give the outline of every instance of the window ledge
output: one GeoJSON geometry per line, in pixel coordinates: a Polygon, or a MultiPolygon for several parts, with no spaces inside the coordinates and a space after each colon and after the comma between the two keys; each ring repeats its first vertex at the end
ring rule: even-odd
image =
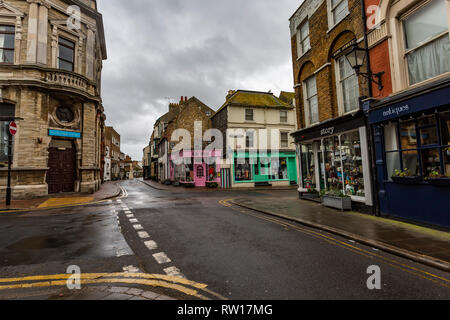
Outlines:
{"type": "Polygon", "coordinates": [[[304,57],[304,56],[310,52],[312,48],[310,47],[306,52],[302,53],[303,54],[296,59],[298,61],[304,57]]]}

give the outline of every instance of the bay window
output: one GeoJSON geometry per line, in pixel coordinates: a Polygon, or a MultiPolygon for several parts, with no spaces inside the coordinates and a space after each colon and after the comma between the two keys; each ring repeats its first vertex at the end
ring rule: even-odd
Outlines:
{"type": "Polygon", "coordinates": [[[448,30],[448,21],[445,0],[433,0],[423,7],[415,11],[403,19],[403,24],[405,40],[405,52],[409,78],[409,84],[412,85],[440,75],[450,71],[450,44],[448,30]]]}

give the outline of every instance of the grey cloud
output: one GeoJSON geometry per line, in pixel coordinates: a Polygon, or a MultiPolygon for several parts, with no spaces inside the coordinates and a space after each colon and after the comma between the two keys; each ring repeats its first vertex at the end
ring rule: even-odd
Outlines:
{"type": "Polygon", "coordinates": [[[245,1],[231,0],[224,1],[214,0],[98,0],[99,10],[103,14],[108,51],[108,60],[104,62],[102,94],[108,125],[113,125],[122,136],[122,150],[137,160],[141,160],[143,147],[148,143],[154,122],[167,111],[167,97],[195,96],[214,109],[221,107],[228,89],[279,90],[292,90],[293,85],[292,72],[289,67],[291,63],[290,35],[288,19],[301,2],[290,0],[249,0],[245,1]]]}

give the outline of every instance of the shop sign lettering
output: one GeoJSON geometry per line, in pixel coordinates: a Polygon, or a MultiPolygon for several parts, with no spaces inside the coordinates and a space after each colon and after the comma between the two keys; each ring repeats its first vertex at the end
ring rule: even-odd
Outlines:
{"type": "Polygon", "coordinates": [[[388,109],[389,110],[383,112],[383,117],[388,117],[394,115],[399,116],[401,113],[408,112],[410,109],[409,105],[403,105],[405,106],[396,107],[392,107],[388,109]]]}
{"type": "Polygon", "coordinates": [[[321,133],[321,136],[329,135],[333,135],[335,130],[335,127],[332,127],[328,128],[322,129],[320,135],[321,133]]]}

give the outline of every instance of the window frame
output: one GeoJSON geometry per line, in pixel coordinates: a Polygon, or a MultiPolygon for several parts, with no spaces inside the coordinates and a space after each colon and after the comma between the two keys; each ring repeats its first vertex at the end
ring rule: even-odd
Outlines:
{"type": "Polygon", "coordinates": [[[401,8],[391,13],[399,16],[395,16],[396,20],[396,27],[393,32],[395,40],[400,49],[393,53],[390,48],[390,54],[393,54],[393,58],[391,62],[391,67],[396,70],[392,64],[397,62],[399,70],[403,75],[403,79],[400,79],[399,83],[394,82],[394,92],[397,92],[407,88],[416,87],[443,77],[450,75],[450,70],[444,73],[431,78],[426,79],[416,83],[412,84],[410,79],[408,61],[408,54],[417,50],[446,35],[445,34],[449,35],[450,25],[448,29],[412,49],[407,49],[407,41],[406,32],[404,24],[408,17],[424,8],[432,2],[432,0],[427,0],[418,4],[417,4],[408,10],[402,12],[400,11],[406,8],[401,8]]]}
{"type": "Polygon", "coordinates": [[[285,132],[281,131],[280,134],[280,148],[289,148],[289,132],[285,132]],[[286,139],[284,141],[283,136],[284,135],[286,135],[286,139]],[[283,146],[283,142],[287,143],[285,144],[287,145],[283,146]]]}
{"type": "Polygon", "coordinates": [[[75,62],[76,54],[75,56],[76,48],[76,42],[75,42],[60,35],[58,37],[58,58],[57,56],[58,62],[58,69],[65,71],[71,72],[75,72],[75,62]],[[70,61],[63,58],[61,58],[59,47],[62,46],[73,51],[72,57],[73,61],[70,61]],[[64,61],[64,62],[72,65],[72,70],[68,70],[61,68],[60,64],[60,60],[64,61]],[[65,44],[60,41],[61,39],[65,41],[69,42],[73,44],[73,48],[65,44]]]}
{"type": "Polygon", "coordinates": [[[281,110],[280,113],[280,123],[284,124],[288,123],[289,115],[287,110],[281,110]],[[283,116],[285,113],[285,117],[283,116]],[[285,122],[284,120],[285,118],[285,122]]]}
{"type": "Polygon", "coordinates": [[[309,20],[307,19],[306,19],[298,26],[297,31],[297,57],[298,59],[302,57],[304,55],[311,49],[310,36],[309,20]],[[308,34],[304,39],[302,36],[302,28],[307,25],[307,28],[308,34]],[[308,41],[308,47],[306,48],[305,49],[304,45],[307,39],[308,41]]]}
{"type": "Polygon", "coordinates": [[[0,31],[0,35],[5,35],[5,37],[8,35],[12,35],[13,39],[13,47],[11,48],[4,47],[0,47],[0,50],[7,51],[12,51],[13,55],[12,56],[12,62],[0,61],[0,64],[9,65],[14,64],[15,62],[15,42],[16,26],[2,23],[1,25],[0,23],[0,27],[9,27],[14,29],[14,31],[0,31]]]}
{"type": "Polygon", "coordinates": [[[345,55],[334,58],[335,69],[336,81],[337,97],[338,107],[338,111],[340,115],[345,115],[353,113],[360,109],[359,100],[361,87],[359,81],[359,77],[353,69],[353,75],[350,76],[344,79],[341,79],[341,73],[340,60],[343,59],[347,63],[345,55]],[[344,96],[343,82],[353,76],[356,76],[358,89],[358,101],[357,108],[348,111],[344,110],[346,109],[345,103],[344,96]]]}
{"type": "Polygon", "coordinates": [[[254,109],[248,108],[246,108],[245,111],[245,121],[253,122],[255,121],[254,118],[254,109]],[[249,112],[251,112],[251,119],[249,119],[249,112]]]}
{"type": "Polygon", "coordinates": [[[320,123],[320,111],[318,98],[317,81],[316,76],[314,73],[313,75],[307,78],[303,81],[303,89],[304,103],[305,109],[304,107],[306,127],[311,126],[320,123]],[[317,97],[317,112],[318,118],[316,122],[312,122],[311,113],[311,106],[310,102],[313,97],[317,97]],[[308,81],[312,80],[313,78],[315,82],[316,94],[310,97],[308,97],[308,90],[307,85],[308,81]]]}
{"type": "Polygon", "coordinates": [[[332,29],[345,19],[350,13],[348,0],[340,0],[333,8],[332,4],[332,0],[327,0],[327,4],[328,22],[328,31],[332,30],[332,29]],[[334,15],[334,10],[344,1],[348,2],[347,3],[347,9],[345,14],[340,20],[335,22],[334,15]]]}
{"type": "MultiPolygon", "coordinates": [[[[437,149],[439,152],[440,174],[445,174],[443,151],[449,148],[449,145],[443,145],[441,127],[441,119],[440,114],[446,111],[438,112],[430,114],[426,114],[434,116],[434,124],[422,125],[421,127],[418,122],[423,115],[422,114],[413,116],[413,120],[416,138],[416,148],[410,148],[404,149],[401,140],[401,128],[400,130],[401,122],[399,121],[405,119],[398,119],[390,123],[395,125],[396,141],[398,146],[396,150],[386,150],[386,134],[383,129],[383,155],[384,163],[387,164],[387,154],[393,154],[398,153],[399,157],[400,171],[405,169],[403,158],[403,152],[417,152],[419,176],[425,178],[424,171],[424,166],[422,158],[422,152],[428,150],[437,149]],[[435,128],[438,141],[437,144],[432,144],[422,145],[422,139],[421,130],[431,128],[435,128]]],[[[384,171],[387,181],[391,181],[391,177],[388,177],[387,166],[385,166],[384,171]]]]}

